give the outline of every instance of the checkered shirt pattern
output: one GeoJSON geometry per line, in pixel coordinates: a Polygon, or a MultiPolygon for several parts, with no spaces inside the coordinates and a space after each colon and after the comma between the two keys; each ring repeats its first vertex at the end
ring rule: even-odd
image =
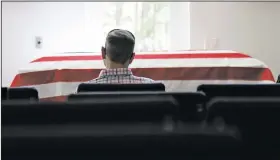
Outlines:
{"type": "Polygon", "coordinates": [[[118,68],[116,69],[106,69],[101,71],[99,77],[88,82],[86,83],[112,83],[127,84],[132,83],[136,84],[143,83],[155,83],[155,81],[151,79],[143,77],[140,77],[134,76],[131,70],[127,68],[118,68]]]}

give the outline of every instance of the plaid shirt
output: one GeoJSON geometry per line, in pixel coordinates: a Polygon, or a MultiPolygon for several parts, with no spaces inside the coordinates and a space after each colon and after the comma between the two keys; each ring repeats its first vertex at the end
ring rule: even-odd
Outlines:
{"type": "Polygon", "coordinates": [[[143,77],[140,77],[134,76],[131,70],[127,68],[118,68],[116,69],[106,69],[101,71],[99,77],[88,82],[86,83],[118,83],[122,84],[135,83],[154,83],[156,82],[151,79],[143,77]]]}

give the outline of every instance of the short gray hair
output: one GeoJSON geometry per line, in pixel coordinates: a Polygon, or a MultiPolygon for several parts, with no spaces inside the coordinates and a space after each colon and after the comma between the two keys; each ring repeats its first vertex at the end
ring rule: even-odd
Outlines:
{"type": "Polygon", "coordinates": [[[107,36],[105,46],[105,51],[107,56],[114,62],[123,64],[128,60],[130,59],[134,51],[135,42],[135,38],[133,34],[130,32],[126,30],[119,29],[115,29],[111,31],[110,31],[107,36]]]}

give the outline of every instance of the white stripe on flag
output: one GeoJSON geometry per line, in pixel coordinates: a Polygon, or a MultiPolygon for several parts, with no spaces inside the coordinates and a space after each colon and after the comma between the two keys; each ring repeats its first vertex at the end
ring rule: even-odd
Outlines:
{"type": "MultiPolygon", "coordinates": [[[[202,80],[191,80],[187,81],[173,80],[165,81],[158,81],[164,83],[166,87],[166,91],[171,92],[169,91],[177,92],[181,92],[196,91],[197,87],[201,84],[251,84],[270,83],[274,83],[276,82],[268,81],[253,81],[233,80],[202,80]]],[[[55,83],[43,84],[39,85],[27,86],[28,87],[33,87],[37,89],[39,93],[39,97],[41,98],[45,98],[59,96],[66,96],[70,94],[75,93],[78,86],[81,82],[57,82],[55,83]]]]}
{"type": "MultiPolygon", "coordinates": [[[[260,61],[256,59],[250,58],[204,58],[206,59],[200,58],[194,58],[192,59],[144,59],[146,60],[140,59],[134,60],[130,67],[131,68],[165,68],[188,67],[240,67],[261,68],[267,68],[265,64],[260,61]]],[[[76,61],[69,61],[47,62],[40,62],[32,63],[28,64],[26,68],[22,68],[19,73],[25,73],[29,72],[42,71],[58,69],[100,69],[104,68],[103,61],[99,60],[86,60],[82,61],[78,60],[76,61]]]]}

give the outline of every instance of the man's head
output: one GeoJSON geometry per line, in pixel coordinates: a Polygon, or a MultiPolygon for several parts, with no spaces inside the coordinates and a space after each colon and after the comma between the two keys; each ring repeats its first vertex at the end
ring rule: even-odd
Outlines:
{"type": "Polygon", "coordinates": [[[104,62],[105,66],[108,68],[128,67],[128,66],[132,61],[134,57],[134,53],[135,39],[134,35],[130,32],[126,30],[119,29],[115,29],[111,31],[110,31],[107,36],[106,38],[105,47],[102,47],[102,55],[104,62]]]}

